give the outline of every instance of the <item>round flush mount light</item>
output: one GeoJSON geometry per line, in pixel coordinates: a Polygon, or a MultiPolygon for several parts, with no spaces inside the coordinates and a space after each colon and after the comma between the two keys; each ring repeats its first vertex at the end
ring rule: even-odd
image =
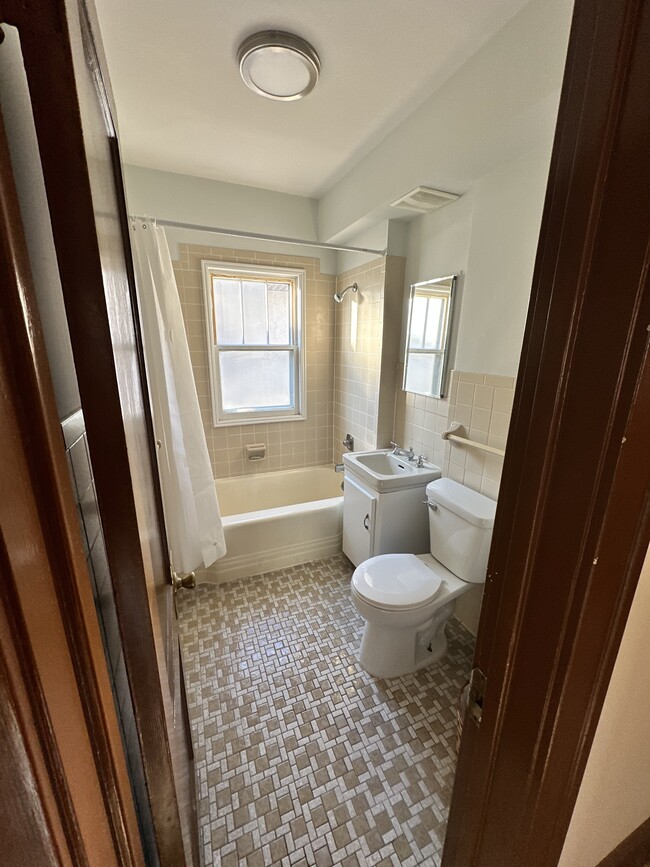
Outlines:
{"type": "Polygon", "coordinates": [[[248,87],[256,93],[271,99],[286,101],[297,100],[307,95],[315,86],[318,80],[320,71],[320,60],[312,46],[301,38],[289,33],[278,31],[262,31],[249,37],[239,46],[238,59],[241,76],[248,87]]]}

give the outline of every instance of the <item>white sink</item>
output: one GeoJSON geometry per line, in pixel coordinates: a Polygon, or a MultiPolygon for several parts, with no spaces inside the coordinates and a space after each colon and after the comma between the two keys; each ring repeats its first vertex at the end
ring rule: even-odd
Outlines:
{"type": "Polygon", "coordinates": [[[378,450],[369,452],[351,453],[343,454],[343,461],[346,471],[358,477],[367,485],[380,492],[391,491],[416,487],[425,487],[430,481],[440,478],[441,474],[440,468],[425,461],[422,467],[418,468],[415,461],[409,461],[405,458],[394,455],[391,450],[378,450]]]}

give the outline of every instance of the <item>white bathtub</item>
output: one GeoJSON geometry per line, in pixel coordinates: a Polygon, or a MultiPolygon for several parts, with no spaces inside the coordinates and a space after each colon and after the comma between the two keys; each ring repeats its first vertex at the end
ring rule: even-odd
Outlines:
{"type": "Polygon", "coordinates": [[[333,555],[341,550],[343,502],[341,487],[342,475],[335,473],[331,465],[215,480],[224,527],[227,554],[207,569],[197,571],[197,581],[220,583],[333,555]]]}

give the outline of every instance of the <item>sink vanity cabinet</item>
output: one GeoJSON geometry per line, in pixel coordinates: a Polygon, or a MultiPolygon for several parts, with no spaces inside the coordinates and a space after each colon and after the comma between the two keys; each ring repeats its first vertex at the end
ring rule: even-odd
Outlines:
{"type": "Polygon", "coordinates": [[[440,469],[427,463],[423,468],[410,467],[398,459],[393,459],[394,468],[389,465],[388,458],[394,458],[387,451],[343,456],[346,472],[344,494],[343,551],[355,566],[372,556],[388,553],[426,553],[429,549],[428,511],[425,504],[427,483],[441,476],[440,469]],[[387,456],[386,460],[373,458],[374,455],[387,456]],[[373,479],[373,473],[379,477],[373,479]]]}

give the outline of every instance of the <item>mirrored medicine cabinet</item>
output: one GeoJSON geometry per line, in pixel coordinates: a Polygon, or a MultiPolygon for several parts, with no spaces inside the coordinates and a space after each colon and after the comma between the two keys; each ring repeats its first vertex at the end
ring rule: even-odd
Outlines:
{"type": "Polygon", "coordinates": [[[403,389],[406,391],[439,398],[445,396],[447,367],[457,274],[414,284],[411,287],[408,314],[408,328],[405,355],[403,389]]]}

